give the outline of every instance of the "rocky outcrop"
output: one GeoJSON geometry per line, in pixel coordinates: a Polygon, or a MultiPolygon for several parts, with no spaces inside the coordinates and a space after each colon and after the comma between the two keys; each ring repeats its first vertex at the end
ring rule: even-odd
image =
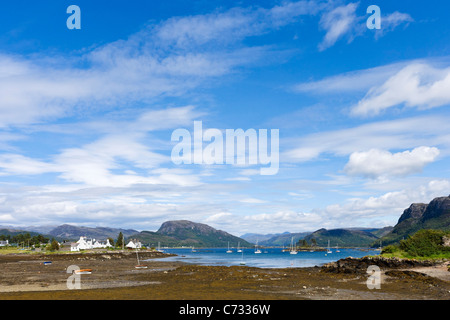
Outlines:
{"type": "Polygon", "coordinates": [[[446,216],[450,216],[450,196],[446,197],[442,197],[436,198],[430,202],[422,216],[421,220],[424,221],[440,217],[446,216]]]}
{"type": "Polygon", "coordinates": [[[352,273],[365,274],[369,266],[375,265],[379,267],[383,270],[390,269],[407,269],[416,267],[433,266],[439,262],[428,260],[402,259],[398,258],[388,258],[376,256],[375,257],[369,256],[368,257],[358,258],[353,258],[351,257],[339,260],[335,262],[329,263],[322,266],[322,272],[333,273],[352,273]]]}
{"type": "Polygon", "coordinates": [[[398,225],[404,221],[409,219],[413,219],[417,220],[421,218],[426,210],[428,205],[423,203],[416,203],[411,205],[408,209],[404,210],[403,214],[401,216],[398,221],[398,225]]]}
{"type": "Polygon", "coordinates": [[[450,236],[446,237],[448,236],[444,236],[442,240],[443,242],[443,246],[446,247],[450,247],[450,236]]]}
{"type": "Polygon", "coordinates": [[[446,197],[439,197],[434,199],[428,204],[419,203],[413,204],[405,210],[394,227],[391,233],[388,234],[381,239],[383,244],[386,245],[396,243],[403,239],[405,239],[422,229],[446,230],[450,230],[450,196],[446,197]]]}

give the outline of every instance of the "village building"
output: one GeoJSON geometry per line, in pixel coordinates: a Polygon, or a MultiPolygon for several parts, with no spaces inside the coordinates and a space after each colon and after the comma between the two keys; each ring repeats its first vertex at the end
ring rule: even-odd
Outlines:
{"type": "Polygon", "coordinates": [[[85,237],[81,236],[79,240],[75,243],[71,243],[71,251],[75,251],[86,250],[101,248],[108,248],[113,246],[109,243],[109,239],[105,240],[98,240],[85,237]]]}
{"type": "Polygon", "coordinates": [[[133,249],[140,249],[142,246],[141,242],[137,241],[139,240],[133,239],[135,240],[130,240],[128,244],[127,243],[126,248],[133,249]]]}

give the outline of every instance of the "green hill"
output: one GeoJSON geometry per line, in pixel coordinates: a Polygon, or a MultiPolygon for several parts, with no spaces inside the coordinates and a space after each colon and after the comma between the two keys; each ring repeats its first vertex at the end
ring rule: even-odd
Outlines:
{"type": "Polygon", "coordinates": [[[336,229],[332,230],[320,229],[305,237],[304,240],[306,240],[309,245],[313,242],[314,238],[318,246],[325,247],[327,246],[329,241],[331,247],[339,246],[340,247],[367,247],[379,238],[370,232],[362,230],[336,229]]]}
{"type": "Polygon", "coordinates": [[[181,220],[177,221],[170,221],[163,223],[157,232],[143,231],[130,237],[135,238],[148,245],[155,247],[160,242],[161,246],[184,246],[207,247],[227,247],[229,242],[230,247],[236,247],[239,242],[241,247],[252,247],[253,245],[245,240],[220,230],[217,230],[205,224],[197,223],[185,220],[181,220]]]}

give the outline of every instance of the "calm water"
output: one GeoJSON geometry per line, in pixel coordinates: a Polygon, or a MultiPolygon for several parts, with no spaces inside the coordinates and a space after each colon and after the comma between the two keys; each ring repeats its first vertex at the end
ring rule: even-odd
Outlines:
{"type": "Polygon", "coordinates": [[[299,252],[295,255],[292,255],[288,252],[282,252],[282,248],[275,248],[261,249],[261,254],[255,254],[253,249],[243,249],[243,253],[237,253],[235,248],[232,253],[226,253],[227,249],[221,248],[213,248],[209,249],[196,249],[196,253],[189,249],[164,249],[163,252],[175,254],[178,256],[164,258],[165,261],[179,261],[196,264],[215,266],[227,266],[240,265],[243,260],[246,266],[254,267],[267,268],[307,267],[318,266],[351,256],[357,258],[369,255],[378,255],[379,251],[374,250],[360,249],[338,249],[341,251],[336,253],[336,249],[332,249],[332,253],[327,254],[325,251],[309,252],[299,252]]]}

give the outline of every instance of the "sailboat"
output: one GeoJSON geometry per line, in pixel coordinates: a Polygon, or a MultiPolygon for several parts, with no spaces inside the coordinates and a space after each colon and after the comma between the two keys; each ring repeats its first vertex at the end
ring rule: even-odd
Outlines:
{"type": "Polygon", "coordinates": [[[232,250],[230,250],[229,243],[228,241],[228,251],[227,249],[226,253],[232,253],[232,250]]]}
{"type": "Polygon", "coordinates": [[[137,269],[146,269],[149,268],[145,265],[141,265],[139,260],[138,251],[136,247],[137,262],[138,264],[134,267],[137,269]]]}
{"type": "Polygon", "coordinates": [[[291,239],[291,245],[290,254],[294,255],[298,253],[294,247],[293,242],[293,236],[291,239]]]}
{"type": "Polygon", "coordinates": [[[336,245],[336,251],[335,252],[339,253],[341,251],[338,249],[338,245],[336,245]]]}
{"type": "Polygon", "coordinates": [[[332,252],[330,248],[330,242],[328,239],[327,253],[327,254],[332,253],[332,252]]]}
{"type": "Polygon", "coordinates": [[[240,249],[240,242],[238,242],[237,252],[239,253],[242,252],[242,249],[240,249]]]}
{"type": "Polygon", "coordinates": [[[194,246],[193,247],[192,245],[191,252],[195,253],[193,252],[197,252],[194,246]]]}
{"type": "Polygon", "coordinates": [[[260,254],[261,252],[258,248],[258,239],[256,242],[255,248],[255,252],[254,253],[256,254],[260,254]]]}

